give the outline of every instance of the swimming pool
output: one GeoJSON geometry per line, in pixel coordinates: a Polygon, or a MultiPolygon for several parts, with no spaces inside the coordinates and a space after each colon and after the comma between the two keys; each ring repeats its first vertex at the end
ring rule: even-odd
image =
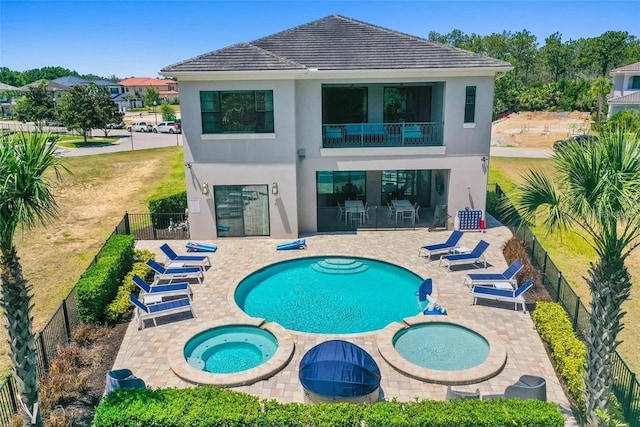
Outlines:
{"type": "Polygon", "coordinates": [[[278,263],[264,268],[248,276],[240,283],[235,292],[235,300],[239,307],[249,315],[278,323],[288,329],[303,332],[330,334],[342,334],[368,332],[380,329],[392,322],[418,314],[420,306],[414,293],[422,281],[419,276],[399,266],[366,258],[338,257],[309,257],[278,263]]]}

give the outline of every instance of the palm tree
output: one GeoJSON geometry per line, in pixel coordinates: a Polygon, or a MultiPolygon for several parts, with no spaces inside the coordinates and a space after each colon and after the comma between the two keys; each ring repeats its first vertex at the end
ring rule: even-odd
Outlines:
{"type": "Polygon", "coordinates": [[[606,97],[610,92],[612,88],[612,84],[611,80],[605,77],[599,77],[592,81],[590,88],[591,94],[597,98],[597,111],[596,122],[599,123],[601,122],[602,111],[604,103],[606,97]]]}
{"type": "Polygon", "coordinates": [[[12,137],[4,136],[0,138],[0,243],[1,305],[7,320],[7,329],[9,334],[10,356],[13,363],[12,373],[17,383],[24,425],[42,426],[42,420],[36,405],[39,399],[35,344],[30,311],[32,298],[31,287],[24,277],[14,241],[15,232],[19,226],[28,227],[53,219],[56,215],[57,207],[46,171],[51,168],[55,173],[54,177],[60,180],[60,171],[66,170],[55,153],[56,145],[51,143],[51,136],[36,132],[37,133],[19,133],[12,137]]]}
{"type": "Polygon", "coordinates": [[[529,172],[516,200],[517,209],[525,221],[534,221],[537,214],[541,214],[541,223],[551,232],[561,229],[582,230],[580,234],[595,251],[598,258],[589,267],[586,279],[591,292],[589,329],[587,338],[587,362],[585,380],[586,415],[590,426],[598,423],[597,410],[609,412],[613,381],[611,358],[618,344],[617,336],[622,327],[621,320],[625,313],[621,311],[621,305],[630,295],[631,281],[625,262],[630,253],[640,244],[640,140],[639,133],[628,133],[621,129],[615,129],[601,136],[598,142],[584,146],[573,144],[556,151],[553,160],[558,175],[550,177],[536,171],[529,172]]]}

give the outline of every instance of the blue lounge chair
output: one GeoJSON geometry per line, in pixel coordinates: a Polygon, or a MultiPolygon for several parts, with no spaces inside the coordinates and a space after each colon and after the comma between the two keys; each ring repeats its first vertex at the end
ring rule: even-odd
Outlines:
{"type": "Polygon", "coordinates": [[[185,246],[188,252],[216,252],[218,248],[216,245],[207,244],[195,242],[187,242],[185,246]]]}
{"type": "Polygon", "coordinates": [[[448,255],[445,255],[440,258],[439,265],[443,265],[443,261],[449,271],[452,265],[456,265],[474,263],[483,263],[485,268],[487,267],[486,261],[484,257],[484,253],[490,244],[485,241],[481,240],[472,251],[468,253],[448,255]]]}
{"type": "Polygon", "coordinates": [[[430,260],[430,256],[433,255],[450,253],[451,251],[459,246],[458,244],[463,235],[463,233],[455,229],[451,234],[445,243],[434,244],[421,247],[419,250],[418,256],[421,256],[423,251],[426,253],[427,260],[430,260]]]}
{"type": "Polygon", "coordinates": [[[472,305],[476,303],[477,298],[481,298],[501,301],[512,302],[515,304],[515,308],[517,311],[517,305],[521,304],[524,312],[526,313],[526,308],[524,296],[524,293],[532,287],[533,287],[533,280],[529,279],[515,290],[506,290],[487,286],[477,285],[473,287],[471,295],[472,299],[472,305]]]}
{"type": "Polygon", "coordinates": [[[519,260],[515,260],[503,273],[483,273],[467,274],[464,283],[471,286],[481,284],[501,283],[505,282],[512,283],[516,281],[516,276],[524,266],[519,260]]]}
{"type": "Polygon", "coordinates": [[[212,266],[208,255],[178,255],[170,248],[168,244],[163,244],[160,248],[167,257],[167,262],[180,262],[187,266],[196,266],[204,270],[207,266],[210,267],[212,266]]]}
{"type": "Polygon", "coordinates": [[[193,278],[198,280],[200,284],[204,278],[204,272],[198,267],[189,267],[173,268],[175,267],[165,268],[153,260],[148,260],[145,264],[149,267],[156,273],[154,281],[156,283],[161,280],[168,279],[170,283],[175,279],[188,279],[193,278]]]}
{"type": "Polygon", "coordinates": [[[431,295],[433,288],[432,279],[430,278],[426,278],[421,284],[418,291],[415,292],[415,295],[418,296],[420,302],[423,302],[427,300],[427,296],[431,295]]]}
{"type": "Polygon", "coordinates": [[[134,274],[133,279],[134,282],[144,293],[140,295],[143,302],[149,297],[163,297],[186,296],[191,300],[193,300],[193,293],[190,287],[190,284],[186,282],[163,285],[157,285],[151,286],[138,276],[134,274]]]}
{"type": "Polygon", "coordinates": [[[152,318],[156,326],[156,318],[159,317],[172,314],[189,311],[196,318],[195,313],[189,299],[185,298],[155,304],[147,305],[138,300],[132,293],[130,296],[130,301],[136,308],[136,315],[139,330],[144,328],[144,320],[152,318]]]}
{"type": "Polygon", "coordinates": [[[282,244],[278,244],[276,248],[278,251],[283,250],[303,249],[307,249],[306,242],[303,238],[298,240],[282,244]]]}

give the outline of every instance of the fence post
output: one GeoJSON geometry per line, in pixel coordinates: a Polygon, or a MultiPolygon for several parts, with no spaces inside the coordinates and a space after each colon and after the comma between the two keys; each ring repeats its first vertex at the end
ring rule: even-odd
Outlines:
{"type": "Polygon", "coordinates": [[[546,269],[548,257],[548,253],[545,251],[544,252],[543,264],[542,268],[543,276],[546,276],[546,269]]]}
{"type": "Polygon", "coordinates": [[[130,227],[129,216],[128,212],[125,212],[124,219],[125,233],[126,235],[130,235],[131,234],[130,227]]]}
{"type": "Polygon", "coordinates": [[[14,381],[13,377],[10,373],[6,378],[7,378],[7,382],[9,395],[10,396],[11,404],[13,408],[15,413],[17,413],[19,409],[17,400],[16,395],[16,391],[14,387],[14,381]]]}
{"type": "Polygon", "coordinates": [[[64,321],[65,329],[67,337],[67,341],[70,342],[71,340],[71,331],[68,314],[66,299],[62,301],[62,308],[64,321]]]}
{"type": "Polygon", "coordinates": [[[531,257],[532,262],[535,263],[535,249],[536,239],[535,235],[533,235],[532,240],[531,257]]]}
{"type": "Polygon", "coordinates": [[[562,283],[562,272],[559,271],[558,274],[557,288],[556,293],[557,291],[556,301],[554,302],[560,302],[560,298],[561,292],[560,294],[562,283]]]}
{"type": "Polygon", "coordinates": [[[42,332],[38,334],[38,339],[40,343],[42,351],[42,359],[45,371],[48,370],[49,366],[47,354],[46,355],[46,350],[43,336],[42,332]]]}
{"type": "Polygon", "coordinates": [[[574,315],[573,323],[573,327],[577,332],[577,325],[579,312],[580,304],[581,302],[580,297],[577,297],[574,315]]]}

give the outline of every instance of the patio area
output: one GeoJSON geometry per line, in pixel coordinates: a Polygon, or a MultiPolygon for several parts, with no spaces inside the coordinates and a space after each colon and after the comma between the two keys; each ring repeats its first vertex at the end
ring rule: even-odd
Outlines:
{"type": "MultiPolygon", "coordinates": [[[[219,251],[210,255],[213,267],[206,272],[204,283],[192,285],[196,317],[158,318],[158,327],[148,322],[146,328],[139,331],[134,320],[130,324],[113,368],[128,368],[153,388],[193,386],[175,375],[170,368],[168,351],[205,324],[247,322],[248,316],[238,308],[233,299],[235,288],[244,277],[257,269],[276,262],[294,258],[321,255],[336,255],[368,257],[385,261],[404,267],[425,278],[432,277],[434,285],[434,294],[439,304],[447,308],[450,314],[443,319],[454,323],[458,318],[493,330],[507,349],[507,363],[500,374],[479,384],[455,386],[456,389],[472,391],[479,387],[482,394],[498,394],[524,374],[538,375],[546,378],[548,400],[559,404],[568,417],[567,425],[577,425],[570,415],[569,404],[531,319],[529,314],[514,310],[513,304],[481,301],[472,306],[469,290],[462,282],[468,271],[485,271],[471,266],[460,267],[451,272],[439,266],[437,260],[429,262],[417,255],[420,246],[445,241],[451,231],[429,232],[422,230],[364,231],[357,233],[333,234],[319,234],[305,237],[308,250],[276,252],[275,245],[283,241],[272,239],[240,239],[228,238],[215,241],[219,251]]],[[[336,336],[289,332],[296,347],[290,363],[280,372],[268,379],[234,389],[263,397],[276,399],[282,402],[304,402],[304,391],[298,377],[298,366],[303,355],[315,345],[330,339],[345,339],[365,349],[376,360],[382,375],[381,386],[385,399],[411,400],[415,398],[444,399],[447,386],[428,383],[408,377],[392,368],[380,355],[376,343],[379,332],[336,336]]],[[[484,232],[466,232],[460,244],[472,248],[481,239],[491,244],[486,254],[489,271],[504,270],[506,264],[500,248],[512,235],[507,227],[495,226],[484,232]]],[[[159,249],[163,241],[137,241],[137,248],[155,251],[158,261],[165,261],[159,249]]],[[[183,253],[185,241],[170,241],[170,246],[183,253]]]]}

